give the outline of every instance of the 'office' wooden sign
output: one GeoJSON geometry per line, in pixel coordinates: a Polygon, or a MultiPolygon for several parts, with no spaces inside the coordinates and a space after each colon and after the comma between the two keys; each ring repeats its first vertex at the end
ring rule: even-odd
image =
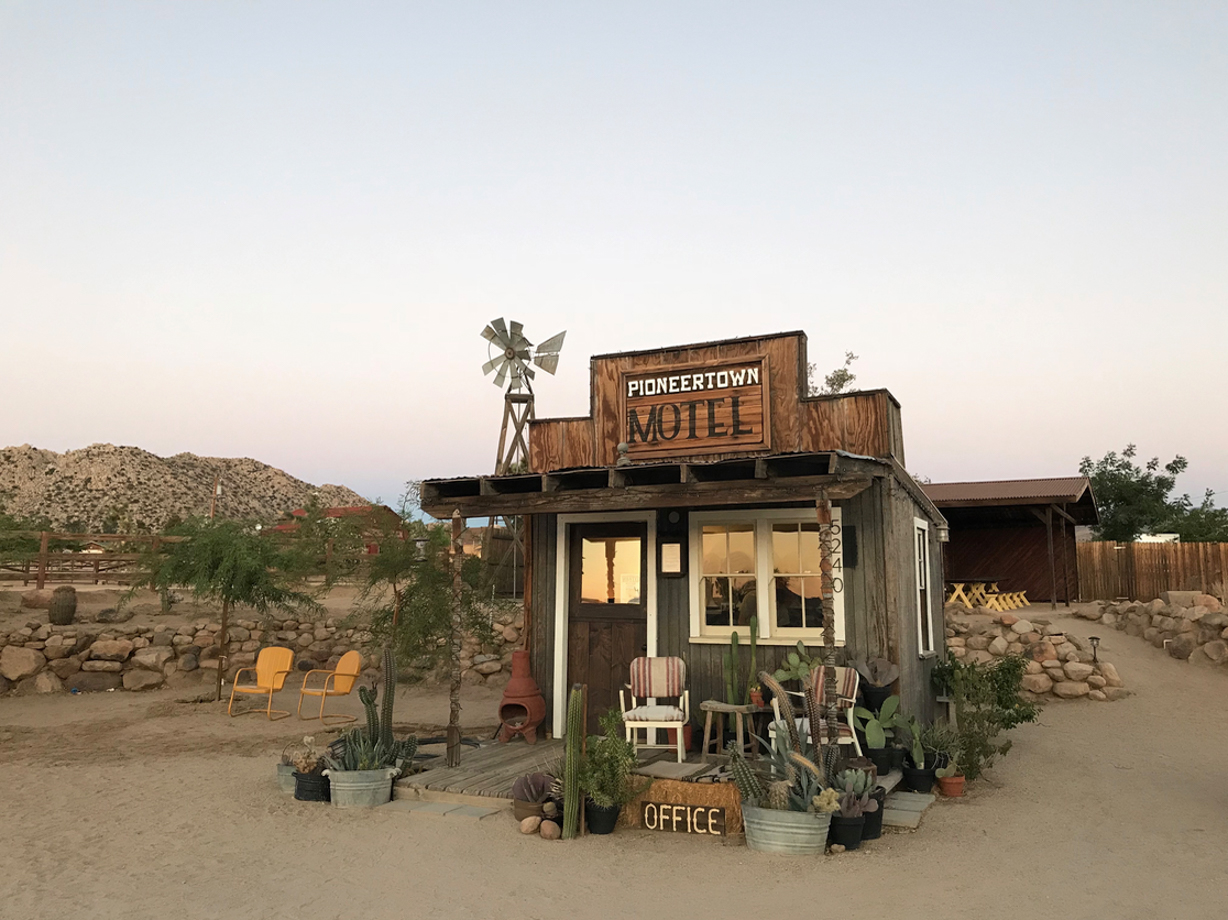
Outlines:
{"type": "Polygon", "coordinates": [[[725,809],[721,807],[682,804],[656,803],[646,801],[641,803],[641,825],[648,830],[718,836],[725,836],[725,809]]]}
{"type": "Polygon", "coordinates": [[[661,369],[648,373],[629,373],[622,376],[623,427],[622,439],[628,446],[628,456],[643,458],[710,453],[734,452],[770,448],[767,366],[762,358],[718,364],[661,369]]]}

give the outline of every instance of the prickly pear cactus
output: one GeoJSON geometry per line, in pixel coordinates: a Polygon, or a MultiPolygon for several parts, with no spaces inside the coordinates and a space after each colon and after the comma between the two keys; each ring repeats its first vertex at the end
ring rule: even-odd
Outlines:
{"type": "Polygon", "coordinates": [[[71,586],[60,586],[53,591],[49,608],[49,622],[54,625],[70,625],[74,621],[77,605],[77,598],[76,589],[71,586]]]}

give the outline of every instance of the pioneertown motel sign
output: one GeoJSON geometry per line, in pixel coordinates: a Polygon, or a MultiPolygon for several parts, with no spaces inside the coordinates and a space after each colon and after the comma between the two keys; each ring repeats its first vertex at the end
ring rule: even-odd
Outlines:
{"type": "Polygon", "coordinates": [[[628,445],[628,455],[646,457],[671,454],[714,453],[768,448],[770,444],[767,391],[767,368],[763,358],[699,367],[663,369],[648,373],[624,373],[622,377],[623,420],[622,440],[628,445]]]}

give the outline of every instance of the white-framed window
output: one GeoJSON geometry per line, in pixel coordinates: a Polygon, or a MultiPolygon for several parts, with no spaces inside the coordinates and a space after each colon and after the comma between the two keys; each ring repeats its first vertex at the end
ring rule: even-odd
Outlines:
{"type": "MultiPolygon", "coordinates": [[[[792,644],[799,639],[821,641],[825,612],[822,600],[819,541],[821,532],[813,508],[695,512],[690,516],[690,548],[691,640],[696,641],[726,641],[735,630],[744,641],[748,640],[750,617],[758,617],[760,641],[792,644]]],[[[843,550],[840,508],[832,508],[833,614],[837,643],[844,641],[843,550]]]]}
{"type": "Polygon", "coordinates": [[[914,566],[916,589],[919,654],[926,657],[936,653],[937,643],[933,613],[933,590],[931,582],[931,569],[929,542],[929,523],[921,518],[914,518],[913,542],[914,546],[914,566]]]}

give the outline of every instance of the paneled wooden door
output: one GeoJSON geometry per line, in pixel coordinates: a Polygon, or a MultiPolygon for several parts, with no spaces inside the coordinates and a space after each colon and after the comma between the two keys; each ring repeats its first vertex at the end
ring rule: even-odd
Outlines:
{"type": "Polygon", "coordinates": [[[569,542],[569,569],[567,686],[580,682],[588,685],[588,733],[599,732],[598,716],[619,704],[618,691],[628,682],[630,661],[647,653],[646,557],[647,529],[644,523],[573,524],[569,542]]]}

